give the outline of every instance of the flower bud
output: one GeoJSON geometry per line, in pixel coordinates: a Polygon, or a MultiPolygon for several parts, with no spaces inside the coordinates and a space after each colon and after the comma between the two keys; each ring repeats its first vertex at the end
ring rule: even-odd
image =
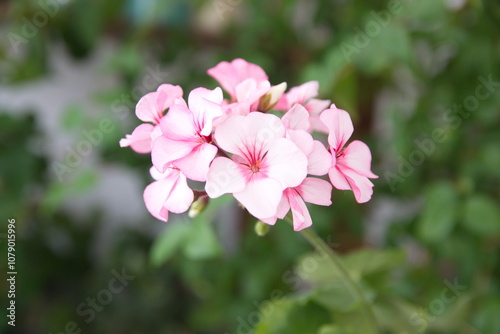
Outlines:
{"type": "Polygon", "coordinates": [[[287,86],[286,82],[271,87],[268,92],[261,97],[259,101],[258,110],[262,112],[265,112],[273,108],[278,102],[280,98],[286,90],[287,86]]]}
{"type": "Polygon", "coordinates": [[[270,228],[270,226],[259,220],[260,221],[257,221],[254,228],[257,235],[261,237],[265,236],[268,232],[270,228]]]}
{"type": "Polygon", "coordinates": [[[194,218],[197,216],[205,209],[209,202],[209,197],[206,195],[202,195],[192,203],[189,210],[188,215],[190,218],[194,218]]]}

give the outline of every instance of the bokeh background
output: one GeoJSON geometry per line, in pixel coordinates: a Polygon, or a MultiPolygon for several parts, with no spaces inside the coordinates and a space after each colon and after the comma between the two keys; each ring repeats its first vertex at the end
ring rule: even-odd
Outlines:
{"type": "Polygon", "coordinates": [[[0,2],[0,189],[1,309],[6,310],[7,219],[15,218],[17,235],[16,328],[9,327],[2,311],[1,333],[202,333],[322,333],[356,333],[356,306],[342,287],[324,285],[328,271],[306,256],[312,248],[283,221],[262,238],[254,233],[254,220],[227,199],[213,202],[205,214],[192,221],[182,215],[165,224],[149,216],[142,201],[142,191],[149,182],[150,158],[119,147],[118,140],[140,123],[134,114],[136,100],[162,83],[180,84],[186,92],[198,86],[217,87],[205,71],[219,62],[240,57],[264,67],[273,85],[285,81],[291,87],[312,79],[320,82],[320,96],[349,111],[355,124],[354,138],[367,142],[373,152],[373,170],[378,176],[370,203],[357,205],[351,192],[334,191],[331,208],[311,207],[315,230],[345,257],[350,269],[362,283],[374,306],[382,333],[500,333],[500,3],[493,0],[309,1],[305,0],[253,1],[248,0],[170,1],[17,0],[0,2]],[[274,295],[289,297],[273,304],[274,295]],[[112,278],[126,274],[119,285],[112,278]]]}

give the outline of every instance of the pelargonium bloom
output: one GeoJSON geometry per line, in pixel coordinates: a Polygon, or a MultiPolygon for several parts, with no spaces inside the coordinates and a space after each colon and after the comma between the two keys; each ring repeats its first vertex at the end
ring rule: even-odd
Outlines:
{"type": "Polygon", "coordinates": [[[131,134],[120,140],[120,147],[126,147],[130,146],[135,152],[143,154],[151,152],[153,141],[161,135],[159,125],[164,113],[173,103],[176,99],[182,97],[183,92],[181,87],[168,84],[163,84],[158,87],[157,91],[148,93],[141,98],[137,104],[135,112],[137,117],[144,122],[149,122],[137,126],[135,130],[131,134]]]}
{"type": "Polygon", "coordinates": [[[286,111],[293,107],[295,104],[299,104],[303,105],[310,115],[310,126],[308,130],[311,132],[316,131],[327,133],[328,131],[319,118],[321,112],[327,108],[331,102],[330,100],[322,100],[313,98],[318,95],[319,85],[318,81],[309,81],[299,86],[293,87],[290,89],[288,93],[282,95],[279,101],[275,107],[278,110],[286,111]]]}
{"type": "MultiPolygon", "coordinates": [[[[313,177],[306,177],[299,186],[287,188],[283,193],[276,215],[266,219],[262,219],[263,222],[273,225],[277,219],[283,219],[291,208],[294,230],[299,231],[312,225],[312,220],[305,202],[325,206],[331,205],[331,197],[332,187],[330,183],[324,180],[313,177]]],[[[327,150],[321,142],[314,140],[310,134],[304,130],[309,129],[309,114],[302,105],[296,104],[283,116],[282,120],[286,128],[286,138],[292,141],[308,158],[307,174],[319,176],[327,174],[331,164],[331,157],[327,150]]]]}
{"type": "Polygon", "coordinates": [[[307,158],[294,143],[285,138],[285,127],[279,118],[274,115],[254,112],[244,116],[233,116],[217,127],[215,131],[215,138],[218,145],[226,151],[232,154],[231,158],[219,157],[212,162],[208,175],[205,190],[212,199],[231,192],[237,200],[253,215],[258,218],[270,217],[275,215],[283,192],[286,188],[298,186],[304,179],[307,173],[307,158]]]}
{"type": "Polygon", "coordinates": [[[151,214],[156,218],[163,221],[167,222],[169,212],[178,213],[186,212],[189,208],[194,198],[194,192],[188,187],[186,176],[178,169],[172,166],[171,166],[163,173],[159,173],[153,166],[150,170],[151,175],[156,181],[150,184],[145,188],[143,196],[146,207],[151,214]]]}
{"type": "Polygon", "coordinates": [[[262,219],[262,221],[273,226],[277,219],[283,219],[290,210],[292,211],[293,226],[295,231],[299,231],[312,225],[312,219],[305,202],[323,206],[328,206],[332,204],[331,199],[332,186],[328,181],[313,177],[306,177],[300,185],[288,188],[284,191],[275,216],[266,219],[262,219]]]}
{"type": "Polygon", "coordinates": [[[344,148],[346,143],[353,133],[353,126],[352,121],[348,113],[332,104],[330,108],[326,110],[321,114],[320,119],[329,130],[328,139],[332,160],[332,164],[328,174],[330,180],[335,188],[342,190],[352,190],[358,203],[363,203],[369,201],[373,193],[373,184],[368,178],[377,178],[379,177],[371,172],[371,152],[367,145],[357,139],[344,148]]]}
{"type": "Polygon", "coordinates": [[[155,167],[161,172],[165,170],[171,164],[178,168],[190,179],[197,181],[205,181],[210,164],[217,154],[218,148],[212,144],[213,120],[222,115],[222,109],[221,105],[223,98],[221,88],[210,90],[203,88],[196,88],[189,94],[188,103],[181,99],[177,99],[160,123],[162,135],[154,141],[152,152],[152,160],[155,167]]]}
{"type": "MultiPolygon", "coordinates": [[[[240,58],[237,58],[230,62],[225,61],[221,62],[214,67],[209,69],[207,73],[220,83],[222,87],[231,97],[235,102],[237,99],[237,86],[248,79],[253,79],[256,87],[260,86],[261,82],[268,81],[268,77],[264,70],[259,66],[248,62],[240,58]]],[[[248,94],[252,92],[242,93],[248,94]]]]}
{"type": "Polygon", "coordinates": [[[231,97],[231,101],[227,101],[223,106],[224,110],[224,116],[218,119],[217,124],[221,123],[227,118],[236,115],[240,115],[244,116],[253,111],[257,111],[266,112],[276,105],[286,89],[286,82],[272,87],[266,74],[260,66],[247,62],[242,59],[238,58],[229,63],[225,61],[208,70],[208,74],[218,81],[231,97]]]}

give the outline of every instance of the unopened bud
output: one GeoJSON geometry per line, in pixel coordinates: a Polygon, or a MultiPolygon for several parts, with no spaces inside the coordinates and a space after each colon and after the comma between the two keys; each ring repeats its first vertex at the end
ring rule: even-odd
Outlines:
{"type": "Polygon", "coordinates": [[[261,237],[265,236],[268,232],[270,228],[270,226],[259,220],[260,221],[257,221],[254,228],[257,235],[261,237]]]}
{"type": "Polygon", "coordinates": [[[192,203],[189,210],[188,215],[190,218],[194,218],[200,214],[207,206],[209,202],[209,197],[206,195],[202,195],[196,200],[192,203]]]}
{"type": "Polygon", "coordinates": [[[286,90],[287,86],[286,82],[271,87],[268,92],[261,97],[259,101],[258,110],[262,112],[265,112],[273,108],[278,102],[280,98],[286,90]]]}

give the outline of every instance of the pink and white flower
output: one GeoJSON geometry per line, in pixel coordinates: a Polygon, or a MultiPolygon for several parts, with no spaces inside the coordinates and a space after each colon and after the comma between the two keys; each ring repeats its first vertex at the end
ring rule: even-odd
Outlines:
{"type": "Polygon", "coordinates": [[[150,153],[152,148],[153,141],[161,135],[159,124],[165,112],[174,102],[177,98],[181,98],[183,94],[181,86],[176,86],[169,84],[163,84],[158,87],[157,91],[148,93],[140,99],[136,107],[136,116],[144,122],[149,122],[137,126],[135,130],[131,134],[120,140],[120,147],[126,147],[130,146],[135,152],[143,154],[150,153]]]}
{"type": "Polygon", "coordinates": [[[168,222],[169,212],[178,213],[186,212],[189,208],[194,198],[194,192],[188,187],[186,176],[176,168],[171,166],[163,173],[159,173],[153,166],[150,170],[151,175],[156,181],[150,184],[145,188],[143,196],[147,210],[156,218],[163,221],[168,222]]]}
{"type": "Polygon", "coordinates": [[[159,86],[157,91],[145,95],[137,104],[135,115],[144,122],[119,142],[122,147],[129,146],[138,153],[151,153],[153,165],[150,172],[156,181],[147,186],[144,192],[144,201],[149,212],[158,219],[167,221],[170,212],[177,213],[187,212],[192,205],[192,213],[197,213],[208,201],[208,197],[214,198],[230,193],[256,218],[271,225],[291,212],[294,230],[299,231],[312,225],[312,218],[305,203],[327,206],[331,205],[332,189],[352,190],[359,204],[368,201],[373,194],[371,178],[378,178],[371,171],[371,152],[364,143],[356,140],[345,146],[353,131],[353,125],[348,113],[326,100],[315,99],[319,89],[319,82],[311,81],[292,88],[285,94],[286,82],[272,87],[262,67],[239,58],[229,62],[222,62],[207,71],[230,95],[230,100],[224,100],[221,87],[211,90],[200,87],[191,91],[186,102],[180,87],[167,84],[159,86]],[[187,180],[205,182],[205,192],[199,192],[199,201],[193,204],[194,194],[188,185],[187,180]],[[311,135],[314,130],[328,134],[328,149],[311,135]],[[265,112],[273,109],[287,111],[281,118],[265,112]],[[327,174],[330,182],[319,178],[327,174]]]}
{"type": "MultiPolygon", "coordinates": [[[[214,67],[209,69],[207,73],[216,80],[217,80],[224,90],[229,94],[233,101],[237,101],[238,97],[237,86],[247,80],[252,78],[256,87],[260,86],[261,82],[268,81],[268,77],[264,70],[259,66],[248,62],[240,58],[237,58],[230,62],[225,61],[221,62],[214,67]]],[[[252,92],[244,92],[240,89],[239,95],[244,94],[252,94],[252,92]]],[[[247,84],[252,81],[250,79],[247,84]]]]}
{"type": "MultiPolygon", "coordinates": [[[[305,202],[320,205],[327,206],[331,205],[331,197],[332,187],[330,183],[321,179],[307,176],[301,184],[295,187],[286,188],[283,194],[276,215],[270,218],[261,220],[273,226],[277,219],[283,219],[291,208],[292,213],[294,230],[299,231],[312,225],[312,221],[305,202]]],[[[290,140],[307,156],[308,160],[307,170],[308,174],[319,176],[327,174],[331,164],[331,157],[327,150],[322,143],[316,140],[305,130],[309,128],[309,114],[305,108],[300,104],[296,104],[283,116],[282,120],[286,128],[286,138],[290,140]]]]}
{"type": "Polygon", "coordinates": [[[304,179],[307,173],[307,159],[304,153],[294,144],[289,140],[285,138],[285,128],[279,117],[269,114],[251,113],[246,116],[233,116],[218,126],[215,132],[215,138],[219,147],[232,154],[232,158],[219,157],[214,160],[210,168],[205,189],[207,193],[212,199],[231,192],[237,200],[253,215],[258,218],[270,217],[275,215],[284,190],[290,187],[298,186],[304,179]]]}
{"type": "Polygon", "coordinates": [[[162,173],[171,164],[178,168],[190,179],[198,181],[205,181],[210,164],[218,152],[218,147],[212,144],[212,133],[214,120],[222,115],[222,109],[221,105],[223,98],[221,88],[210,90],[203,88],[196,88],[189,94],[188,103],[181,99],[177,99],[168,112],[162,119],[160,125],[163,134],[154,141],[152,152],[152,160],[155,167],[162,173]]]}
{"type": "Polygon", "coordinates": [[[295,104],[299,104],[303,105],[310,115],[310,126],[308,130],[309,132],[316,131],[327,133],[328,129],[324,125],[319,119],[320,113],[330,105],[331,101],[329,100],[322,100],[313,98],[318,95],[319,85],[318,81],[310,81],[298,86],[292,87],[289,92],[283,95],[275,107],[278,110],[286,111],[293,107],[295,104]]]}
{"type": "Polygon", "coordinates": [[[367,145],[357,139],[344,148],[346,143],[353,133],[353,126],[352,121],[348,113],[332,104],[330,108],[326,110],[321,114],[320,119],[329,130],[328,139],[332,161],[330,170],[328,171],[329,178],[335,188],[342,190],[352,190],[358,203],[363,203],[369,201],[373,193],[373,184],[368,178],[377,178],[379,177],[371,172],[371,152],[367,145]]]}
{"type": "Polygon", "coordinates": [[[299,231],[312,225],[312,219],[305,202],[323,206],[329,206],[332,204],[331,200],[332,186],[329,182],[315,177],[306,177],[302,183],[299,186],[287,188],[284,192],[278,207],[276,215],[270,218],[262,219],[262,221],[273,226],[277,219],[283,219],[290,210],[292,211],[292,215],[294,231],[299,231]]]}

